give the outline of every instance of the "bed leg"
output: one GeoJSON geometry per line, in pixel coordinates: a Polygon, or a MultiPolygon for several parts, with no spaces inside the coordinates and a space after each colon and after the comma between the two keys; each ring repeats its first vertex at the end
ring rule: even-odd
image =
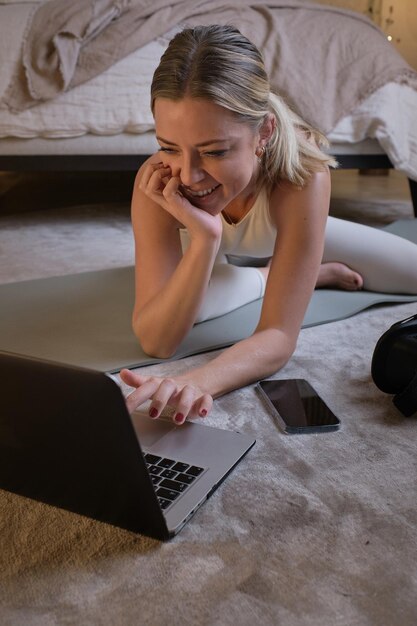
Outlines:
{"type": "Polygon", "coordinates": [[[414,212],[414,216],[417,217],[417,181],[413,180],[409,178],[408,180],[409,182],[410,191],[413,207],[414,212]]]}

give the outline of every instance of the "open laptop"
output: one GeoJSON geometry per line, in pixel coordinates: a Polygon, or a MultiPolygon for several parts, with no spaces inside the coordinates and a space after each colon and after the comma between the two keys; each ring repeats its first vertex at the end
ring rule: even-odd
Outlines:
{"type": "Polygon", "coordinates": [[[16,493],[159,539],[169,539],[178,532],[255,443],[253,437],[192,422],[177,427],[171,420],[153,420],[144,414],[136,413],[129,415],[120,387],[110,376],[102,372],[11,353],[0,351],[0,487],[16,493]]]}

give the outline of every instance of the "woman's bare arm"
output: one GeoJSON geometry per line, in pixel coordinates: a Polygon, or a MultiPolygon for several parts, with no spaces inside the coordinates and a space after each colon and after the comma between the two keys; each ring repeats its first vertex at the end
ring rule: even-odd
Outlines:
{"type": "Polygon", "coordinates": [[[168,176],[168,184],[163,186],[164,197],[158,188],[161,178],[159,172],[165,173],[164,168],[157,168],[151,163],[139,172],[135,185],[132,201],[132,220],[135,239],[136,258],[135,263],[135,302],[133,314],[133,329],[143,348],[149,354],[163,358],[171,356],[194,323],[205,295],[221,237],[221,219],[209,215],[191,205],[177,193],[178,181],[168,176]],[[194,229],[190,244],[183,256],[178,229],[185,224],[192,224],[194,229]]]}

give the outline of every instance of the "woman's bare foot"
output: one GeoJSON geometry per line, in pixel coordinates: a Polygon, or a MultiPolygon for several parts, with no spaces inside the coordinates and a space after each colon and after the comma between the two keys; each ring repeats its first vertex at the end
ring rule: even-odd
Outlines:
{"type": "Polygon", "coordinates": [[[362,289],[363,285],[363,281],[362,276],[343,263],[335,262],[329,262],[321,264],[317,281],[316,287],[322,287],[337,288],[345,290],[353,291],[362,289]]]}

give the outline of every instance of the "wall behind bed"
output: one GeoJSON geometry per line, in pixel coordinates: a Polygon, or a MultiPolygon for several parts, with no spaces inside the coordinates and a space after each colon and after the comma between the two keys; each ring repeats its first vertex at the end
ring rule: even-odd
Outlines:
{"type": "Polygon", "coordinates": [[[417,71],[417,3],[413,0],[382,0],[381,20],[380,25],[386,34],[391,37],[392,43],[409,64],[417,71]]]}

